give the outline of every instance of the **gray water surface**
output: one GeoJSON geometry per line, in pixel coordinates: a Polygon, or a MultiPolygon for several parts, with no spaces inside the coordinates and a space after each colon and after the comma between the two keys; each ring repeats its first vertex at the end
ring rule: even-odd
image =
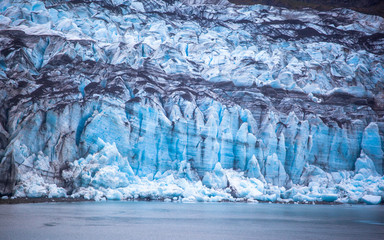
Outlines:
{"type": "Polygon", "coordinates": [[[294,205],[272,204],[226,203],[191,203],[137,202],[77,202],[75,203],[44,203],[34,204],[0,205],[0,239],[25,240],[64,239],[68,240],[72,239],[93,240],[105,239],[109,240],[118,239],[211,239],[324,239],[328,240],[333,239],[384,239],[384,206],[346,205],[294,205]]]}

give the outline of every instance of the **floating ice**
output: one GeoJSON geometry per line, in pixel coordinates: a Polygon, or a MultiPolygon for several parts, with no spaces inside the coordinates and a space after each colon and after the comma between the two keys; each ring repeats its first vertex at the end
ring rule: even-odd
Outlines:
{"type": "Polygon", "coordinates": [[[362,197],[362,201],[367,204],[372,205],[376,205],[380,203],[382,198],[381,196],[365,195],[366,196],[362,197]]]}

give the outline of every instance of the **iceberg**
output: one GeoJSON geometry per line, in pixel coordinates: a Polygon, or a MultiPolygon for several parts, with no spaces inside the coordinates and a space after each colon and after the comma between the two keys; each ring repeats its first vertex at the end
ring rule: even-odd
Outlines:
{"type": "Polygon", "coordinates": [[[376,205],[380,203],[381,201],[382,196],[381,198],[381,196],[365,195],[362,199],[363,201],[369,205],[376,205]]]}

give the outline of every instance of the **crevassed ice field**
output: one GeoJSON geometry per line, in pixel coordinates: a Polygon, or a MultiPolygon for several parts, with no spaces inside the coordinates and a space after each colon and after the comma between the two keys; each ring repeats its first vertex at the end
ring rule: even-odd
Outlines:
{"type": "Polygon", "coordinates": [[[259,5],[245,6],[233,5],[226,1],[160,1],[111,0],[105,1],[47,1],[2,0],[0,7],[0,195],[15,197],[69,197],[99,200],[112,199],[163,199],[167,201],[234,201],[309,202],[313,201],[379,204],[384,196],[384,133],[384,19],[344,9],[323,12],[309,9],[295,10],[259,5]]]}

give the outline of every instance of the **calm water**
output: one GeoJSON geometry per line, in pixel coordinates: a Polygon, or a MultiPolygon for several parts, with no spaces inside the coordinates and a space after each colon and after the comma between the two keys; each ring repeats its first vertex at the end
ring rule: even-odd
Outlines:
{"type": "Polygon", "coordinates": [[[189,204],[154,202],[84,202],[80,203],[52,203],[5,205],[0,205],[0,240],[36,239],[40,240],[49,239],[80,239],[91,240],[105,239],[109,240],[118,239],[211,239],[306,239],[384,239],[384,206],[359,206],[299,205],[262,204],[232,203],[193,203],[189,204]]]}

